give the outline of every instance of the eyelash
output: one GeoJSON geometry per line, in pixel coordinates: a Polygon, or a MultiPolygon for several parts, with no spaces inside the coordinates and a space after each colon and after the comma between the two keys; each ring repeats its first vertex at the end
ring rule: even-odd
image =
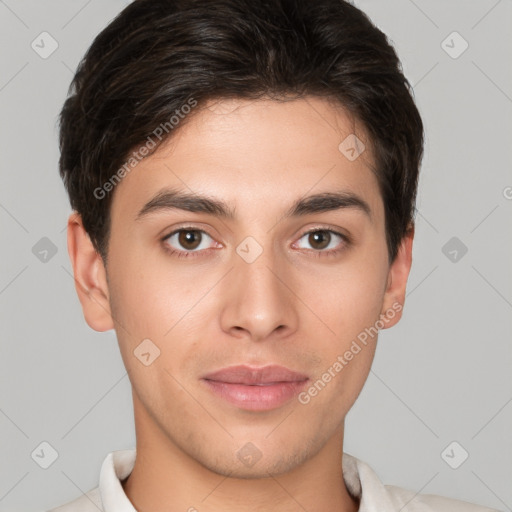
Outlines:
{"type": "MultiPolygon", "coordinates": [[[[205,234],[213,239],[214,238],[205,231],[194,226],[183,226],[166,235],[160,239],[163,245],[164,250],[171,255],[180,258],[198,257],[200,253],[209,252],[216,249],[205,249],[197,251],[175,250],[165,243],[169,238],[178,233],[185,231],[196,231],[205,234]]],[[[329,228],[316,227],[303,233],[299,238],[299,240],[303,238],[306,235],[317,232],[327,232],[339,236],[343,241],[341,248],[326,250],[309,250],[317,257],[326,257],[337,256],[342,251],[351,245],[351,240],[348,236],[329,228]]]]}

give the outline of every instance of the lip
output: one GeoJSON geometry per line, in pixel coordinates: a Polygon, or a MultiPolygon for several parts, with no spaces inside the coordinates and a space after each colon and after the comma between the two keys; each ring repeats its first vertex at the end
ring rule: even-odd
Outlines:
{"type": "Polygon", "coordinates": [[[304,387],[309,380],[308,376],[278,365],[272,365],[261,367],[253,367],[245,365],[240,365],[224,368],[206,375],[201,379],[215,395],[242,409],[256,411],[262,411],[274,409],[282,406],[296,396],[304,387]]]}

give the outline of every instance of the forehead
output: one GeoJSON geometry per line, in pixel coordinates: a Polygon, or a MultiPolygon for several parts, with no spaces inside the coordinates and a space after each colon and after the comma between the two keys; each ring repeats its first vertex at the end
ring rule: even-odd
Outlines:
{"type": "Polygon", "coordinates": [[[112,217],[120,215],[134,219],[136,214],[153,195],[166,186],[193,193],[221,198],[241,212],[245,206],[266,209],[286,208],[299,197],[309,194],[334,190],[345,190],[363,197],[374,210],[379,210],[381,201],[373,165],[370,143],[363,127],[340,106],[319,98],[310,97],[289,101],[224,99],[213,101],[191,115],[155,153],[139,162],[117,185],[112,204],[112,217]]]}

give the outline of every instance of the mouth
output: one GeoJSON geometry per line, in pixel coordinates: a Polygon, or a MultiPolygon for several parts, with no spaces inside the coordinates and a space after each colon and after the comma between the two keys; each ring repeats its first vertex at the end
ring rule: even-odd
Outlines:
{"type": "Polygon", "coordinates": [[[201,379],[213,394],[225,401],[242,409],[254,411],[263,411],[275,409],[282,406],[294,398],[305,386],[309,379],[306,375],[291,370],[283,366],[273,365],[257,368],[243,365],[224,368],[206,375],[201,379]]]}

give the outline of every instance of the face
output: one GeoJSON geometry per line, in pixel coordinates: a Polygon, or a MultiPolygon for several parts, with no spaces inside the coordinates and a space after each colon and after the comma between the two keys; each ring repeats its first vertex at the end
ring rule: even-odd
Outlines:
{"type": "Polygon", "coordinates": [[[79,294],[88,324],[99,331],[115,327],[123,360],[132,383],[138,432],[152,432],[205,467],[224,475],[253,477],[289,471],[313,457],[343,432],[343,421],[368,376],[375,349],[376,329],[391,326],[399,320],[409,268],[412,239],[406,239],[393,265],[388,264],[383,203],[373,170],[370,144],[360,126],[324,99],[309,98],[285,102],[222,100],[194,114],[167,143],[137,165],[116,187],[111,210],[111,234],[106,272],[80,232],[70,233],[70,252],[80,285],[79,294]],[[367,149],[356,159],[353,152],[340,151],[339,144],[354,132],[367,149]],[[195,197],[181,200],[180,195],[191,194],[195,197]]]}

